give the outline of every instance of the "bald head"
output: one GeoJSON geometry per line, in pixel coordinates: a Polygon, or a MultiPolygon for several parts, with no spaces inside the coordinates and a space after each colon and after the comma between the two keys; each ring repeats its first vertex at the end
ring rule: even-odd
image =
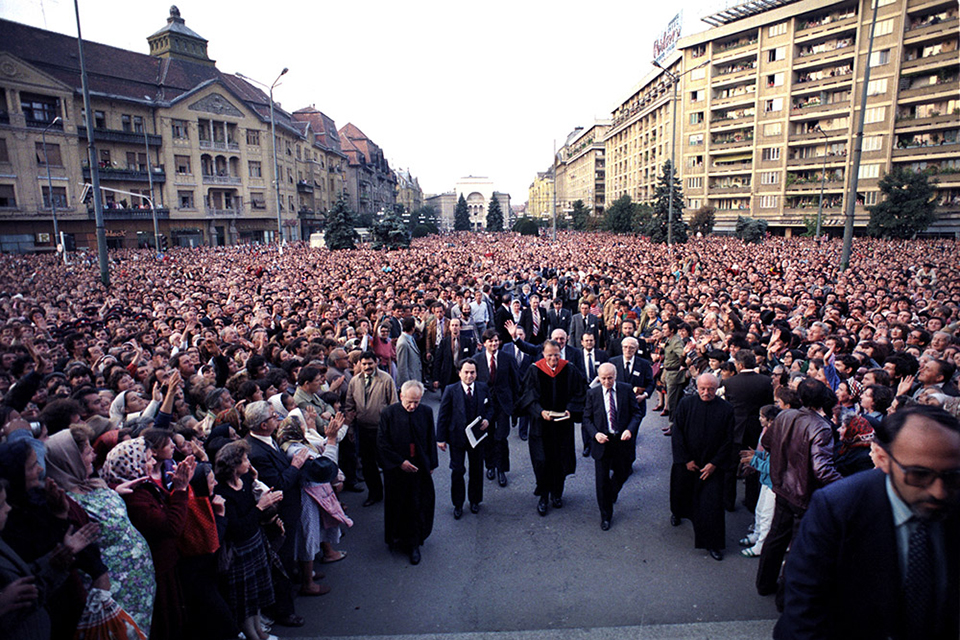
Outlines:
{"type": "Polygon", "coordinates": [[[716,397],[716,393],[719,386],[719,381],[717,377],[711,373],[702,373],[697,379],[697,392],[701,400],[705,402],[710,402],[716,397]]]}

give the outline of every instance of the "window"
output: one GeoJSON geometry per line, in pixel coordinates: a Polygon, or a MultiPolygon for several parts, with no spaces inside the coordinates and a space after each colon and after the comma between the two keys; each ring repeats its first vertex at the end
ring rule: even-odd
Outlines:
{"type": "Polygon", "coordinates": [[[688,208],[693,209],[699,209],[701,206],[701,200],[699,199],[689,199],[688,202],[688,208]]]}
{"type": "Polygon", "coordinates": [[[704,67],[693,69],[690,73],[690,80],[701,80],[705,78],[706,74],[706,68],[704,67]]]}
{"type": "Polygon", "coordinates": [[[764,125],[764,132],[763,130],[765,136],[778,136],[782,134],[782,123],[777,122],[764,125]]]}
{"type": "Polygon", "coordinates": [[[184,209],[195,209],[194,196],[194,192],[187,190],[179,190],[178,193],[179,208],[184,209]]]}
{"type": "Polygon", "coordinates": [[[890,49],[884,49],[886,50],[876,51],[871,54],[870,63],[870,68],[875,67],[883,65],[889,63],[890,57],[890,49]]]}
{"type": "Polygon", "coordinates": [[[133,128],[132,127],[132,117],[127,114],[121,114],[121,122],[122,130],[126,132],[132,132],[133,128]]]}
{"type": "MultiPolygon", "coordinates": [[[[292,169],[288,167],[287,170],[288,182],[293,185],[294,181],[293,171],[292,169]]],[[[281,169],[281,176],[282,174],[282,167],[281,169]]]]}
{"type": "Polygon", "coordinates": [[[867,206],[873,206],[877,204],[879,200],[879,191],[868,191],[864,193],[865,198],[864,203],[867,206]]]}
{"type": "Polygon", "coordinates": [[[784,73],[780,72],[782,73],[770,74],[767,77],[767,87],[769,88],[781,86],[784,84],[784,73]]]}
{"type": "Polygon", "coordinates": [[[769,113],[770,112],[774,112],[781,111],[783,107],[783,98],[773,98],[765,101],[764,106],[764,111],[769,113]]]}
{"type": "Polygon", "coordinates": [[[776,62],[785,59],[786,47],[777,47],[779,48],[772,49],[768,51],[768,62],[776,62]]]}
{"type": "Polygon", "coordinates": [[[289,211],[293,212],[295,209],[294,197],[292,196],[288,196],[288,199],[289,211]]]}
{"type": "Polygon", "coordinates": [[[897,0],[873,0],[875,1],[871,4],[871,8],[875,7],[881,7],[889,5],[897,0]]]}
{"type": "Polygon", "coordinates": [[[192,174],[190,156],[184,156],[176,155],[174,157],[176,169],[176,173],[179,175],[187,175],[192,174]]]}
{"type": "MultiPolygon", "coordinates": [[[[68,205],[67,202],[66,189],[63,187],[53,187],[53,202],[57,208],[65,209],[68,205]]],[[[43,207],[46,209],[51,209],[50,194],[49,187],[43,185],[42,189],[43,207]]]]}
{"type": "Polygon", "coordinates": [[[869,96],[874,96],[886,93],[887,89],[887,78],[872,80],[868,83],[867,94],[869,96]]]}
{"type": "Polygon", "coordinates": [[[126,152],[127,168],[130,170],[143,172],[147,171],[147,157],[145,153],[126,152]]]}
{"type": "Polygon", "coordinates": [[[690,124],[694,125],[702,123],[704,120],[704,112],[692,112],[690,118],[690,124]]]}
{"type": "Polygon", "coordinates": [[[37,141],[35,145],[37,161],[37,165],[63,166],[61,156],[59,144],[46,143],[46,157],[44,157],[44,146],[42,141],[37,141]]]}
{"type": "Polygon", "coordinates": [[[183,120],[173,119],[171,123],[172,138],[177,139],[187,139],[188,135],[187,122],[183,120]]]}
{"type": "Polygon", "coordinates": [[[262,178],[262,174],[261,163],[258,161],[249,161],[248,164],[249,176],[252,178],[262,178]]]}
{"type": "Polygon", "coordinates": [[[864,123],[867,124],[882,122],[885,116],[885,107],[881,106],[882,107],[867,108],[864,118],[864,123]]]}
{"type": "Polygon", "coordinates": [[[787,31],[787,22],[782,22],[774,25],[771,25],[768,29],[768,37],[774,37],[785,34],[787,31]]]}
{"type": "Polygon", "coordinates": [[[60,103],[58,98],[50,96],[21,92],[21,110],[25,118],[27,126],[45,126],[53,121],[60,113],[60,103]]]}
{"type": "Polygon", "coordinates": [[[861,165],[858,177],[861,179],[874,179],[879,177],[880,164],[873,164],[871,165],[861,165]]]}
{"type": "Polygon", "coordinates": [[[767,147],[762,150],[762,160],[767,161],[780,159],[780,151],[781,151],[779,147],[767,147]]]}
{"type": "Polygon", "coordinates": [[[699,102],[704,100],[705,94],[705,90],[697,90],[691,92],[690,97],[690,102],[699,102]]]}
{"type": "Polygon", "coordinates": [[[13,185],[0,184],[0,208],[16,208],[17,206],[14,187],[13,185]]]}
{"type": "Polygon", "coordinates": [[[144,122],[142,116],[133,116],[133,128],[135,132],[140,133],[144,133],[144,122]]]}
{"type": "Polygon", "coordinates": [[[691,146],[702,145],[704,140],[704,134],[694,134],[689,137],[689,145],[691,146]]]}
{"type": "Polygon", "coordinates": [[[773,195],[768,195],[764,196],[760,196],[760,208],[765,209],[773,209],[778,207],[779,196],[773,195]]]}
{"type": "Polygon", "coordinates": [[[687,188],[693,189],[697,189],[702,188],[703,184],[703,177],[694,177],[687,179],[687,188]]]}
{"type": "Polygon", "coordinates": [[[762,172],[761,175],[761,184],[770,185],[779,183],[779,172],[762,172]]]}
{"type": "Polygon", "coordinates": [[[888,35],[892,33],[894,29],[894,19],[887,19],[886,20],[878,21],[875,27],[875,36],[879,37],[880,36],[888,35]]]}
{"type": "Polygon", "coordinates": [[[260,130],[248,129],[246,131],[246,140],[248,145],[259,146],[260,144],[260,130]]]}
{"type": "Polygon", "coordinates": [[[95,128],[100,129],[106,129],[106,117],[104,111],[95,111],[95,128]]]}
{"type": "Polygon", "coordinates": [[[100,161],[100,168],[110,168],[113,166],[111,158],[111,154],[109,149],[99,149],[100,161]]]}
{"type": "Polygon", "coordinates": [[[266,210],[266,202],[265,198],[264,193],[260,192],[251,192],[251,205],[253,209],[258,210],[266,210]]]}
{"type": "Polygon", "coordinates": [[[879,151],[883,148],[883,136],[864,136],[863,142],[862,151],[866,152],[879,151]]]}
{"type": "Polygon", "coordinates": [[[9,162],[9,156],[6,142],[5,138],[0,138],[0,162],[5,162],[3,163],[9,162]]]}

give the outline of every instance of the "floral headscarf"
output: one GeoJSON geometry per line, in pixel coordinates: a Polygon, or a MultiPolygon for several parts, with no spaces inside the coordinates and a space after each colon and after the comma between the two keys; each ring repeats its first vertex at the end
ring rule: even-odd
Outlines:
{"type": "Polygon", "coordinates": [[[55,480],[60,487],[67,491],[87,493],[99,489],[106,488],[106,483],[99,478],[88,476],[86,466],[83,461],[82,454],[69,430],[63,430],[49,437],[46,444],[47,475],[55,480]]]}
{"type": "Polygon", "coordinates": [[[148,472],[146,464],[148,448],[142,436],[134,439],[122,442],[111,450],[101,471],[101,475],[105,481],[112,485],[115,485],[147,476],[148,472]]]}

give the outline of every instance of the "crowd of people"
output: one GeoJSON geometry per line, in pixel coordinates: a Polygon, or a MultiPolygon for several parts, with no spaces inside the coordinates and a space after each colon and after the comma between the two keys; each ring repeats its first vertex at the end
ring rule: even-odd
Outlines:
{"type": "MultiPolygon", "coordinates": [[[[531,456],[539,516],[563,507],[564,482],[581,456],[593,458],[601,531],[610,530],[618,494],[633,472],[637,437],[650,400],[668,420],[671,524],[692,520],[698,547],[723,560],[726,514],[741,500],[756,519],[741,541],[745,557],[759,557],[756,589],[785,608],[776,637],[841,637],[844,593],[832,588],[852,579],[815,564],[823,532],[853,537],[832,510],[852,481],[880,488],[905,526],[892,553],[893,575],[909,577],[915,530],[932,531],[926,608],[892,606],[870,622],[893,637],[956,638],[960,436],[957,432],[960,305],[960,254],[955,240],[856,241],[849,270],[839,270],[840,242],[771,237],[758,246],[723,237],[699,238],[671,248],[634,237],[561,232],[557,241],[506,234],[453,234],[417,239],[407,251],[327,251],[304,245],[174,249],[160,260],[147,251],[121,250],[110,253],[111,287],[100,285],[95,256],[0,255],[0,636],[66,639],[91,620],[92,603],[108,602],[132,637],[267,640],[272,625],[302,626],[296,599],[330,592],[318,567],[345,559],[339,538],[366,510],[347,515],[338,495],[365,492],[364,508],[383,503],[386,542],[418,565],[437,505],[431,473],[448,450],[453,518],[480,511],[486,482],[506,488],[513,456],[531,456]],[[427,393],[440,394],[437,415],[421,402],[427,393]]],[[[903,599],[895,576],[883,605],[903,599]]],[[[890,559],[873,557],[876,572],[890,559]]]]}

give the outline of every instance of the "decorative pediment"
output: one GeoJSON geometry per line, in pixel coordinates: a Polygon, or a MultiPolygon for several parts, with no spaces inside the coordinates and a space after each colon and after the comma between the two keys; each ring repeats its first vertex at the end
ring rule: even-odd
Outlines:
{"type": "Polygon", "coordinates": [[[0,80],[7,84],[12,84],[32,90],[48,90],[72,92],[72,88],[50,75],[6,52],[0,52],[0,80]]]}
{"type": "Polygon", "coordinates": [[[212,93],[188,105],[188,110],[209,113],[222,116],[231,116],[240,118],[244,117],[245,114],[219,93],[212,93]]]}

